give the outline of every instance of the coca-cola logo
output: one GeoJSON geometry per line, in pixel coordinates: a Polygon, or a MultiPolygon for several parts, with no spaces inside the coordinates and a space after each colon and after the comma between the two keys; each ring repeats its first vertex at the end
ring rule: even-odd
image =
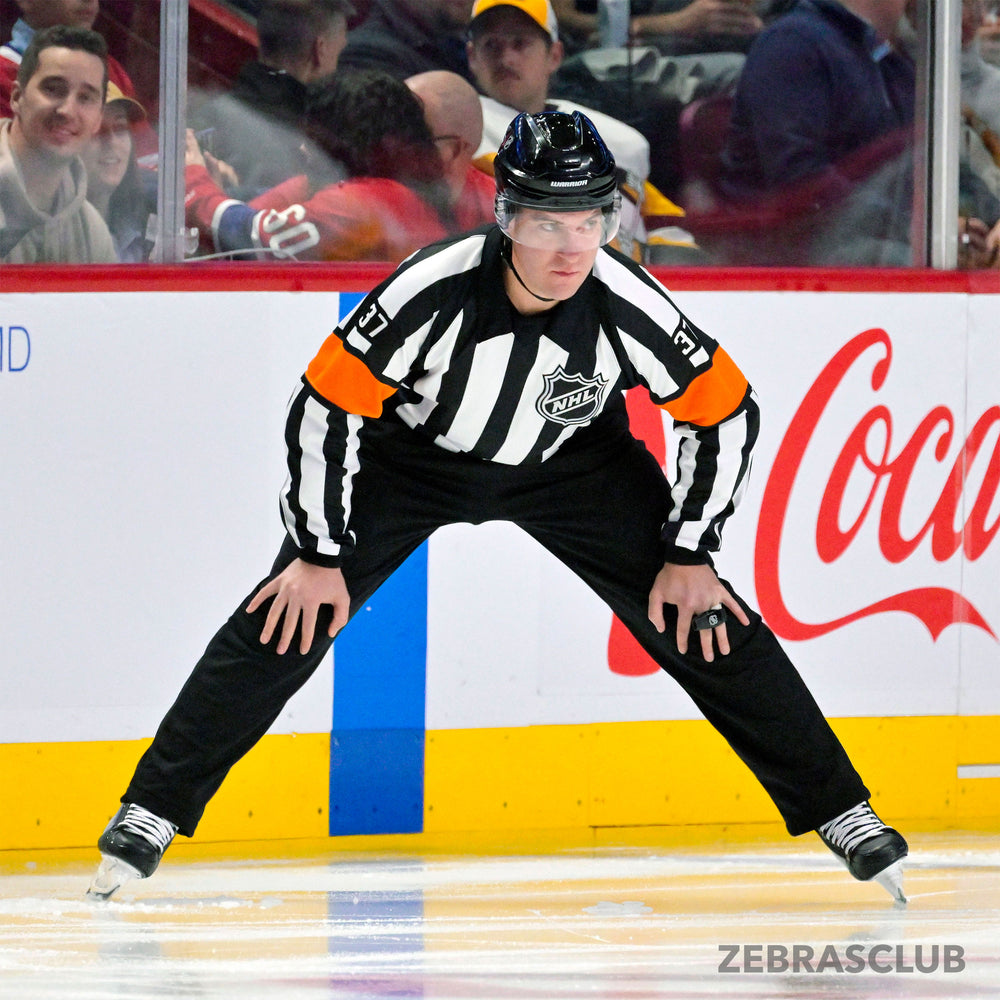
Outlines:
{"type": "MultiPolygon", "coordinates": [[[[924,545],[936,561],[945,562],[960,551],[969,562],[980,559],[1000,529],[1000,515],[989,520],[1000,482],[1000,406],[991,406],[974,421],[962,446],[955,452],[957,420],[949,406],[932,404],[907,440],[901,444],[890,406],[878,401],[854,423],[845,423],[846,434],[824,484],[817,509],[805,515],[814,525],[815,555],[828,566],[846,556],[864,525],[877,521],[877,547],[888,564],[902,564],[924,545]],[[917,464],[928,461],[940,465],[945,473],[939,496],[910,497],[917,464]],[[903,502],[916,500],[922,511],[920,526],[907,532],[903,526],[903,502]],[[866,490],[861,502],[847,503],[845,494],[861,478],[866,490]],[[983,471],[973,481],[968,477],[976,462],[983,471]],[[994,441],[987,459],[984,450],[992,435],[994,441]]],[[[892,341],[885,330],[874,328],[861,333],[837,352],[814,382],[799,405],[778,448],[764,488],[755,544],[754,579],[760,611],[776,634],[791,641],[816,638],[864,618],[888,612],[907,612],[923,622],[935,641],[950,624],[969,623],[997,639],[995,631],[969,599],[954,589],[940,586],[922,586],[889,593],[848,612],[819,621],[802,621],[787,605],[780,570],[789,524],[800,520],[804,512],[793,509],[793,492],[817,438],[817,429],[849,374],[857,376],[868,359],[872,359],[869,385],[874,393],[880,393],[889,379],[893,355],[892,341]]],[[[635,677],[654,673],[659,669],[618,620],[613,618],[607,657],[612,672],[635,677]]],[[[627,395],[632,431],[663,464],[667,454],[661,412],[640,389],[627,395]]],[[[822,446],[830,449],[829,432],[822,446]]]]}
{"type": "MultiPolygon", "coordinates": [[[[986,523],[1000,480],[1000,441],[996,442],[975,496],[968,506],[964,526],[956,527],[966,492],[968,474],[993,427],[1000,424],[1000,407],[992,406],[976,420],[951,465],[942,492],[930,505],[923,527],[907,536],[901,527],[901,512],[917,461],[931,457],[938,463],[946,462],[955,438],[956,420],[948,406],[934,404],[902,447],[894,440],[892,412],[880,403],[868,410],[848,433],[825,486],[816,519],[815,545],[819,558],[829,565],[843,556],[868,517],[878,517],[878,547],[888,563],[901,563],[927,542],[934,559],[942,563],[962,549],[970,562],[982,556],[1000,527],[1000,519],[986,523]],[[843,528],[844,491],[851,476],[859,468],[867,474],[870,489],[859,513],[843,528]],[[873,439],[881,442],[879,453],[871,454],[873,439]]],[[[778,449],[764,491],[755,545],[755,582],[760,610],[773,630],[785,639],[802,640],[820,636],[866,617],[890,611],[908,612],[924,623],[935,641],[948,625],[966,622],[997,636],[975,606],[959,592],[945,587],[927,586],[897,592],[827,621],[803,622],[789,609],[783,593],[779,571],[784,531],[790,515],[790,498],[819,422],[846,375],[870,351],[879,350],[869,380],[873,391],[880,392],[888,379],[892,360],[892,342],[884,329],[868,329],[844,346],[825,367],[800,404],[778,449]]]]}

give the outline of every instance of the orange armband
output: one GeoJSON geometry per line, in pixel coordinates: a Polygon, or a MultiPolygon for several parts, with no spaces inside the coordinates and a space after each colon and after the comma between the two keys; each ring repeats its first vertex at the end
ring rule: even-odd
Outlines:
{"type": "Polygon", "coordinates": [[[361,416],[377,417],[381,415],[384,401],[396,392],[396,388],[379,381],[363,363],[345,349],[341,340],[336,334],[331,334],[308,366],[306,376],[308,383],[324,398],[347,412],[361,416]]]}

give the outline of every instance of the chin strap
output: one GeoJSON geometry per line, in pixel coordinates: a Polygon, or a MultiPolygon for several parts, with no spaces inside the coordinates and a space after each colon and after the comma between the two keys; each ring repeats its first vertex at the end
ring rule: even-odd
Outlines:
{"type": "Polygon", "coordinates": [[[526,285],[514,266],[512,259],[512,248],[511,241],[508,236],[504,241],[503,247],[501,253],[502,258],[510,269],[521,286],[531,295],[538,300],[544,302],[553,302],[558,300],[552,298],[548,298],[541,296],[534,292],[526,285]]]}

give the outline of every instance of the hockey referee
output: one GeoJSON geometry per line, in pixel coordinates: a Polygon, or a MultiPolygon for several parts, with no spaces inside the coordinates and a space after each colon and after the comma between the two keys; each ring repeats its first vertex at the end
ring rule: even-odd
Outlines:
{"type": "Polygon", "coordinates": [[[612,248],[621,210],[614,159],[590,121],[576,111],[517,115],[496,156],[496,225],[431,245],[410,257],[369,294],[321,346],[288,407],[286,435],[288,476],[280,497],[287,536],[268,577],[214,636],[138,764],[120,809],[97,842],[103,857],[89,895],[107,899],[127,878],[151,876],[176,831],[191,837],[208,802],[234,764],[251,749],[328,652],[334,637],[399,565],[441,525],[499,520],[515,523],[591,586],[660,666],[684,689],[767,790],[793,836],[814,830],[859,880],[877,879],[901,902],[906,841],[872,812],[868,791],[800,676],[762,619],[715,572],[711,555],[720,548],[722,527],[744,491],[758,428],[758,408],[750,385],[723,348],[689,321],[648,271],[612,248]],[[673,484],[629,429],[623,393],[640,384],[672,418],[680,438],[673,484]]]}

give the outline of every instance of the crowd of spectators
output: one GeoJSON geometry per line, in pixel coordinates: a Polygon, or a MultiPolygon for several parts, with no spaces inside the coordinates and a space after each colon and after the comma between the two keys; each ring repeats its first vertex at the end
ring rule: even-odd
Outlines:
{"type": "Polygon", "coordinates": [[[757,208],[764,223],[755,234],[756,251],[769,263],[792,264],[804,257],[813,262],[905,265],[910,257],[910,211],[913,159],[909,156],[916,97],[916,67],[909,54],[891,43],[908,0],[807,0],[770,24],[752,44],[735,90],[730,127],[721,153],[720,192],[730,203],[748,209],[743,218],[753,219],[757,208]]]}
{"type": "MultiPolygon", "coordinates": [[[[592,119],[616,156],[625,208],[618,246],[645,263],[911,265],[916,85],[911,0],[631,0],[627,45],[602,49],[597,0],[236,0],[257,31],[258,49],[228,86],[189,94],[185,168],[187,224],[199,232],[196,257],[398,261],[422,243],[492,221],[492,155],[517,111],[581,110],[592,119]]],[[[0,53],[0,261],[144,261],[156,256],[156,156],[145,156],[155,124],[124,69],[96,32],[99,0],[15,0],[18,16],[0,53]],[[98,62],[107,96],[94,113],[82,96],[98,62]]],[[[984,0],[962,0],[962,133],[960,153],[960,265],[994,267],[1000,254],[1000,68],[985,59],[980,41],[987,29],[984,0]]]]}
{"type": "MultiPolygon", "coordinates": [[[[905,18],[910,0],[800,0],[786,13],[769,24],[752,44],[734,93],[731,120],[720,155],[718,191],[723,206],[733,207],[722,243],[731,262],[793,265],[800,263],[843,266],[912,265],[916,67],[911,26],[905,18]]],[[[980,266],[993,260],[999,213],[995,199],[984,197],[978,178],[967,168],[960,177],[960,200],[965,204],[959,226],[967,261],[980,266]]]]}
{"type": "Polygon", "coordinates": [[[240,181],[230,193],[241,199],[251,198],[303,171],[302,129],[310,87],[334,74],[347,41],[348,22],[355,12],[349,0],[312,0],[308,3],[284,0],[261,3],[256,21],[259,56],[243,65],[231,89],[202,103],[191,115],[195,127],[208,151],[230,166],[240,181]]]}
{"type": "Polygon", "coordinates": [[[218,251],[254,252],[270,257],[310,260],[400,260],[421,247],[458,230],[453,211],[453,199],[436,142],[419,99],[407,83],[377,69],[338,74],[312,96],[307,106],[304,129],[312,145],[324,154],[321,161],[308,165],[307,170],[246,203],[229,199],[213,178],[190,132],[186,172],[188,219],[218,251]]]}
{"type": "MultiPolygon", "coordinates": [[[[629,6],[629,36],[633,44],[652,45],[665,54],[684,54],[720,51],[745,51],[763,25],[762,15],[771,10],[774,0],[632,0],[629,6]]],[[[598,0],[551,0],[566,37],[568,49],[572,54],[600,44],[598,0]]]]}
{"type": "MultiPolygon", "coordinates": [[[[472,9],[467,47],[468,64],[480,92],[485,126],[478,155],[485,170],[492,170],[492,160],[511,120],[520,112],[538,113],[545,110],[580,111],[589,117],[615,156],[618,169],[623,208],[618,240],[619,248],[637,259],[646,259],[650,237],[644,216],[650,211],[655,212],[658,224],[668,215],[679,221],[682,211],[658,192],[649,190],[650,144],[643,134],[625,122],[589,106],[553,97],[550,93],[551,80],[561,64],[564,51],[553,9],[545,0],[476,0],[472,9]]],[[[683,252],[695,249],[691,240],[678,226],[673,228],[671,245],[683,252]]],[[[661,246],[668,240],[661,237],[661,246]]]]}

